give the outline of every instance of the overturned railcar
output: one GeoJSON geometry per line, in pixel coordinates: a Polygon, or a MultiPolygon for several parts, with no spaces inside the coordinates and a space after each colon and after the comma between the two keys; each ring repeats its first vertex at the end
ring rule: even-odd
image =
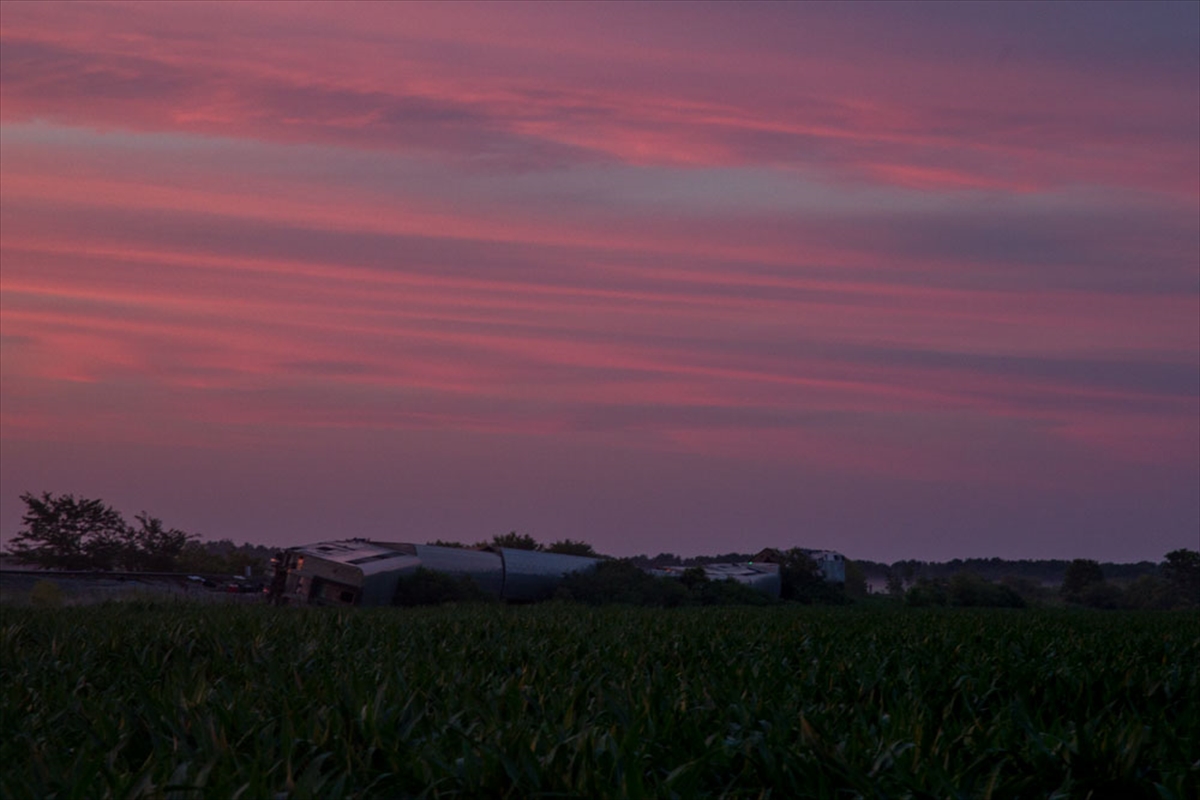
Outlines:
{"type": "Polygon", "coordinates": [[[533,600],[550,594],[566,574],[593,568],[600,559],[577,556],[510,549],[483,550],[353,539],[291,548],[275,557],[275,574],[267,595],[274,603],[289,604],[385,606],[392,604],[400,580],[421,568],[457,577],[469,577],[483,592],[500,599],[515,601],[533,600]]]}
{"type": "MultiPolygon", "coordinates": [[[[713,581],[732,580],[745,585],[771,597],[779,598],[782,586],[779,564],[774,563],[760,562],[706,563],[700,567],[708,579],[713,581]]],[[[689,568],[683,565],[669,565],[646,570],[651,574],[660,577],[680,578],[689,568]]]]}
{"type": "Polygon", "coordinates": [[[842,554],[835,551],[821,550],[808,551],[809,556],[813,559],[825,580],[832,583],[845,583],[845,558],[842,554]]]}
{"type": "MultiPolygon", "coordinates": [[[[829,550],[818,550],[806,548],[796,548],[810,558],[825,581],[832,583],[845,583],[846,559],[841,553],[829,550]]],[[[766,548],[755,555],[752,564],[770,563],[783,564],[788,555],[783,551],[773,548],[766,548]]]]}

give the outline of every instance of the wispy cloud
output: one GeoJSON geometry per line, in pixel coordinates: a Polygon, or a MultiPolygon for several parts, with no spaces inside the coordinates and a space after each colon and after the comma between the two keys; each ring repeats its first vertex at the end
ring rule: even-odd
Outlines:
{"type": "MultiPolygon", "coordinates": [[[[776,531],[798,512],[779,474],[821,483],[830,499],[869,487],[912,534],[929,520],[961,520],[957,510],[907,505],[921,483],[957,485],[975,508],[1008,509],[970,545],[978,550],[1002,524],[1020,524],[1030,493],[1053,492],[1112,516],[1107,497],[1151,474],[1200,479],[1199,273],[1200,86],[1191,6],[1108,6],[1092,15],[1048,7],[908,7],[901,20],[892,6],[628,6],[364,5],[11,3],[0,28],[3,435],[8,444],[206,448],[244,458],[257,448],[286,446],[318,459],[295,435],[364,463],[437,461],[450,476],[503,441],[557,463],[554,473],[606,476],[572,508],[644,497],[622,478],[640,460],[703,495],[735,468],[762,472],[776,531]]],[[[1192,496],[1172,491],[1157,542],[1172,543],[1197,522],[1192,496]]],[[[533,456],[510,479],[552,480],[533,456]]],[[[862,517],[845,534],[887,549],[862,517]]],[[[737,480],[736,505],[763,501],[759,490],[737,480]]],[[[646,525],[664,525],[665,509],[645,506],[646,525]]]]}

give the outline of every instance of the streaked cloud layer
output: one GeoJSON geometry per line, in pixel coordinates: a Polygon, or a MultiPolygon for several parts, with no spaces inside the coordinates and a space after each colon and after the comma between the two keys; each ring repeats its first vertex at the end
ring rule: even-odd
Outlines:
{"type": "Polygon", "coordinates": [[[78,491],[212,535],[284,544],[341,535],[474,539],[517,528],[543,539],[586,538],[607,552],[706,552],[808,543],[878,560],[964,556],[1146,558],[1198,542],[1200,492],[1200,7],[1193,4],[1068,5],[106,4],[9,3],[0,22],[3,518],[5,538],[17,530],[21,490],[78,491]]]}

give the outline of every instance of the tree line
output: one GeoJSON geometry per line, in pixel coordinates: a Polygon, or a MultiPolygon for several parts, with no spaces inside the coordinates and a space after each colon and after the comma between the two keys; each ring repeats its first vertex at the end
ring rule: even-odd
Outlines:
{"type": "Polygon", "coordinates": [[[483,540],[470,545],[455,541],[436,540],[426,543],[430,545],[465,549],[504,548],[599,558],[602,557],[589,543],[566,538],[544,545],[540,543],[529,534],[520,534],[514,530],[508,533],[495,535],[491,540],[483,540]]]}
{"type": "MultiPolygon", "coordinates": [[[[1109,565],[1086,559],[1058,562],[1011,562],[998,559],[969,559],[938,564],[910,561],[887,565],[847,560],[845,584],[826,583],[816,563],[798,548],[784,551],[780,568],[783,599],[806,603],[842,603],[867,596],[866,575],[885,570],[888,595],[911,606],[977,606],[1076,605],[1102,609],[1129,608],[1156,609],[1200,607],[1200,552],[1182,549],[1167,553],[1162,564],[1109,565]],[[1015,563],[1061,577],[1057,590],[1025,575],[999,574],[1015,563]]],[[[21,562],[46,569],[86,571],[192,572],[207,574],[265,574],[272,548],[229,541],[201,542],[198,536],[166,525],[144,511],[134,517],[133,524],[101,500],[48,493],[25,493],[20,496],[26,506],[22,529],[9,545],[11,554],[21,562]]],[[[439,539],[428,544],[464,548],[508,548],[606,559],[602,569],[574,577],[564,585],[565,592],[586,603],[602,597],[640,598],[636,604],[665,605],[732,601],[732,591],[705,585],[700,567],[708,563],[751,561],[754,554],[733,553],[685,558],[670,553],[609,560],[586,542],[565,538],[544,545],[529,535],[511,531],[471,545],[439,539]],[[669,564],[695,568],[681,584],[687,595],[647,577],[643,569],[669,564]]],[[[421,589],[417,595],[455,595],[440,579],[423,576],[430,589],[421,589]]]]}
{"type": "Polygon", "coordinates": [[[920,576],[910,583],[903,581],[896,571],[888,577],[888,594],[910,606],[1003,606],[1012,607],[1064,605],[1106,610],[1163,610],[1200,607],[1200,552],[1180,549],[1166,554],[1162,563],[1154,566],[1153,572],[1141,572],[1134,580],[1123,579],[1109,580],[1105,567],[1091,559],[1076,559],[1067,563],[1057,588],[1020,576],[1007,575],[996,582],[969,571],[961,571],[946,577],[920,576]]]}
{"type": "Polygon", "coordinates": [[[21,563],[49,570],[85,571],[192,572],[206,574],[243,574],[248,567],[253,575],[263,575],[272,552],[270,548],[247,544],[239,546],[227,539],[213,542],[201,542],[196,534],[171,527],[144,511],[134,516],[134,524],[128,523],[120,512],[98,499],[78,498],[71,494],[56,495],[48,492],[37,495],[27,492],[19,496],[26,507],[22,520],[22,528],[9,544],[10,553],[21,563]]]}
{"type": "MultiPolygon", "coordinates": [[[[164,526],[161,520],[142,511],[130,525],[117,510],[99,500],[47,493],[36,495],[27,492],[20,497],[26,506],[22,529],[10,545],[12,555],[24,563],[50,570],[226,573],[237,574],[249,566],[253,574],[263,574],[272,552],[269,548],[247,545],[237,547],[227,540],[201,543],[195,534],[164,526]]],[[[636,604],[664,606],[744,602],[759,602],[760,594],[747,587],[722,581],[710,581],[698,565],[723,560],[751,560],[749,555],[735,559],[732,555],[690,560],[691,567],[680,580],[653,577],[644,572],[642,559],[612,559],[598,554],[590,543],[566,538],[544,545],[529,535],[511,531],[469,546],[476,548],[508,548],[604,559],[597,571],[575,574],[564,587],[564,597],[586,602],[632,602],[636,604]]],[[[826,583],[816,563],[799,549],[785,550],[780,568],[783,599],[804,603],[846,603],[845,586],[826,583]]],[[[476,593],[456,579],[423,571],[402,584],[402,604],[478,599],[476,593]]],[[[428,544],[462,548],[470,547],[460,542],[436,540],[428,544]]]]}
{"type": "MultiPolygon", "coordinates": [[[[868,577],[876,582],[892,578],[911,584],[920,579],[948,579],[960,573],[968,573],[993,581],[1015,578],[1023,578],[1041,584],[1061,584],[1073,560],[1067,559],[1005,559],[993,558],[957,558],[942,562],[930,562],[914,559],[899,560],[890,564],[865,560],[858,562],[868,577]]],[[[1147,560],[1134,563],[1099,562],[1108,580],[1131,581],[1143,575],[1156,574],[1159,570],[1159,563],[1147,560]]]]}
{"type": "MultiPolygon", "coordinates": [[[[781,593],[779,598],[770,597],[751,587],[736,581],[710,579],[700,565],[687,567],[678,578],[653,575],[633,560],[602,557],[594,569],[572,572],[538,600],[555,600],[593,605],[617,604],[665,608],[717,605],[769,605],[783,603],[838,605],[850,602],[842,585],[825,581],[816,562],[799,549],[785,552],[780,568],[781,593]]],[[[498,602],[495,598],[482,591],[469,576],[455,576],[421,568],[399,580],[393,603],[400,606],[435,605],[450,602],[498,602]]],[[[551,546],[537,548],[543,552],[557,552],[551,546]]],[[[497,536],[491,542],[506,541],[506,536],[497,536]]],[[[439,542],[430,542],[444,546],[463,546],[439,542]]],[[[528,546],[519,549],[535,550],[528,546]]]]}

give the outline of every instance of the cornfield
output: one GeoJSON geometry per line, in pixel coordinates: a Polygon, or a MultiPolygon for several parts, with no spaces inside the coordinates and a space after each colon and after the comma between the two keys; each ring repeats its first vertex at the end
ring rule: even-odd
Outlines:
{"type": "Polygon", "coordinates": [[[130,603],[65,609],[5,608],[0,623],[0,693],[4,733],[0,743],[0,795],[6,798],[653,797],[1117,797],[1196,798],[1200,793],[1200,617],[1194,614],[817,609],[801,607],[654,610],[623,608],[469,606],[348,611],[130,603]]]}

